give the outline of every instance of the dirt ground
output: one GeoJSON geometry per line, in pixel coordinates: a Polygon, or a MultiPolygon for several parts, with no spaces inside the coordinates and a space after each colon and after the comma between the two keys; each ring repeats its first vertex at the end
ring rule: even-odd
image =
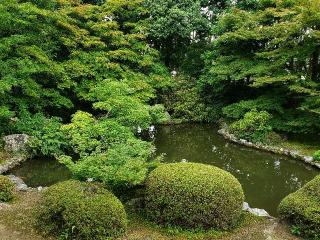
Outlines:
{"type": "MultiPolygon", "coordinates": [[[[128,235],[120,240],[175,240],[192,239],[207,240],[211,239],[230,240],[297,240],[299,239],[291,235],[287,226],[280,223],[276,220],[272,220],[260,221],[240,229],[226,236],[216,238],[205,234],[203,236],[185,235],[170,233],[170,234],[159,229],[149,226],[138,220],[131,219],[129,225],[128,235]]],[[[12,203],[8,204],[0,203],[0,240],[57,240],[54,238],[42,237],[33,229],[32,208],[39,197],[39,192],[36,190],[28,192],[19,193],[17,199],[12,203]]]]}

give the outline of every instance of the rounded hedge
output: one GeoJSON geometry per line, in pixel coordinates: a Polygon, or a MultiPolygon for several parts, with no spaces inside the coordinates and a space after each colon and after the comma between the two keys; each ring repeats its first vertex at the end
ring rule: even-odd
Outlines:
{"type": "Polygon", "coordinates": [[[59,183],[48,188],[42,195],[35,213],[36,215],[36,224],[39,229],[46,234],[61,235],[65,238],[70,239],[95,239],[100,240],[123,235],[127,229],[127,218],[125,210],[122,204],[112,193],[97,185],[90,183],[84,183],[77,181],[72,180],[59,183]]]}
{"type": "Polygon", "coordinates": [[[150,173],[146,183],[146,210],[151,219],[161,224],[176,225],[187,228],[206,228],[227,229],[233,227],[238,220],[242,209],[244,198],[244,194],[240,183],[233,175],[219,168],[208,165],[193,163],[174,163],[160,166],[150,173]]]}
{"type": "Polygon", "coordinates": [[[0,175],[0,202],[7,202],[13,199],[14,197],[15,188],[15,184],[6,176],[0,175]]]}
{"type": "Polygon", "coordinates": [[[296,227],[301,236],[303,236],[307,239],[320,239],[320,174],[297,191],[289,195],[282,200],[278,208],[278,211],[281,218],[286,220],[296,227]]]}

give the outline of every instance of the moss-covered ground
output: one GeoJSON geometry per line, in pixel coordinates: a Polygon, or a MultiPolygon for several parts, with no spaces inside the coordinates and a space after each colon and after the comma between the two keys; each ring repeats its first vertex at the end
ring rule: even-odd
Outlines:
{"type": "MultiPolygon", "coordinates": [[[[275,220],[263,220],[244,213],[241,223],[236,229],[231,232],[203,231],[186,231],[175,228],[162,228],[146,220],[138,214],[129,214],[129,228],[127,236],[124,237],[120,240],[182,240],[186,239],[203,240],[215,239],[226,240],[264,240],[268,239],[277,240],[295,240],[299,239],[291,235],[287,226],[275,220]]],[[[0,203],[0,240],[58,240],[54,238],[43,237],[36,232],[33,227],[33,223],[32,208],[36,203],[39,196],[39,192],[35,190],[30,192],[19,193],[16,198],[12,203],[6,204],[0,203]]]]}

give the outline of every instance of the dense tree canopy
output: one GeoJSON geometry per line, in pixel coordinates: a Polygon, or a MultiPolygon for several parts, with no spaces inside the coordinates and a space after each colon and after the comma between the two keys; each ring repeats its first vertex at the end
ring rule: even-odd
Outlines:
{"type": "Polygon", "coordinates": [[[279,131],[303,133],[315,133],[320,131],[320,112],[319,103],[320,97],[319,78],[320,20],[319,9],[320,5],[319,1],[279,1],[273,6],[251,13],[243,10],[235,9],[221,18],[215,28],[215,33],[219,36],[213,43],[212,51],[206,53],[206,70],[201,79],[202,89],[216,101],[223,101],[226,105],[232,103],[222,111],[226,117],[233,119],[239,119],[247,112],[253,109],[267,111],[273,115],[271,121],[274,128],[279,131]]]}
{"type": "Polygon", "coordinates": [[[133,133],[138,128],[147,129],[150,124],[167,118],[162,107],[147,105],[156,97],[155,92],[170,83],[166,69],[159,61],[157,51],[149,47],[145,40],[145,9],[140,0],[130,1],[113,0],[101,5],[84,5],[79,1],[28,1],[6,0],[0,4],[1,25],[0,29],[1,63],[1,82],[0,115],[3,125],[1,132],[23,132],[33,135],[32,145],[37,154],[58,155],[69,152],[76,155],[75,167],[68,156],[60,157],[78,177],[93,177],[111,184],[137,184],[143,180],[147,170],[147,162],[153,151],[150,143],[146,143],[136,138],[133,133]],[[73,113],[72,122],[62,127],[61,122],[69,122],[73,113]],[[116,162],[116,166],[108,170],[107,166],[116,162]],[[111,182],[117,175],[118,183],[111,182]],[[91,170],[93,162],[95,170],[91,170]],[[90,165],[86,164],[90,160],[90,165]]]}
{"type": "Polygon", "coordinates": [[[33,154],[55,156],[62,162],[80,179],[93,178],[111,186],[130,186],[142,183],[150,170],[157,164],[153,157],[154,149],[153,143],[141,140],[136,132],[147,129],[152,124],[167,121],[170,116],[188,121],[227,122],[234,133],[249,140],[263,142],[274,132],[289,134],[320,134],[320,2],[315,0],[115,0],[1,0],[0,7],[0,134],[25,133],[33,136],[30,144],[33,154]],[[168,73],[174,69],[173,76],[168,73]]]}

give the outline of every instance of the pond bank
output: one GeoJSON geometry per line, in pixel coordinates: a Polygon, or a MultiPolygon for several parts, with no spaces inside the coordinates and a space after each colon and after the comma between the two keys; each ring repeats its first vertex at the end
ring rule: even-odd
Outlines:
{"type": "Polygon", "coordinates": [[[14,168],[19,165],[27,159],[27,157],[23,155],[17,155],[15,156],[10,156],[6,159],[0,164],[0,174],[6,173],[14,168]]]}
{"type": "Polygon", "coordinates": [[[226,140],[249,147],[265,151],[283,155],[302,161],[319,169],[320,169],[320,162],[317,162],[313,161],[313,157],[302,154],[298,151],[290,149],[285,149],[281,147],[272,146],[261,144],[257,144],[250,142],[246,140],[237,138],[234,134],[229,133],[228,129],[225,127],[219,130],[218,129],[218,133],[223,136],[226,140]]]}

